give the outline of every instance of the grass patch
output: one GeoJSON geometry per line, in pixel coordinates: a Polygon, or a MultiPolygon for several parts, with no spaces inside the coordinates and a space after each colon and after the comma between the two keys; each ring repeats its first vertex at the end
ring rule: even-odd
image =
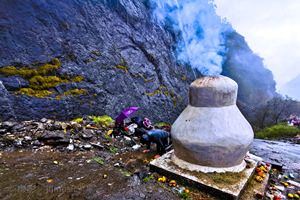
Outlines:
{"type": "Polygon", "coordinates": [[[118,151],[118,149],[116,148],[112,148],[114,149],[110,148],[110,152],[115,153],[119,152],[118,151]]]}
{"type": "Polygon", "coordinates": [[[120,173],[125,175],[126,176],[131,176],[133,174],[130,172],[122,171],[122,169],[119,170],[120,173]]]}
{"type": "Polygon", "coordinates": [[[296,136],[299,131],[299,130],[297,127],[285,125],[286,124],[279,124],[268,128],[262,129],[255,133],[255,138],[260,139],[266,139],[264,138],[273,139],[279,139],[282,137],[292,137],[296,136]]]}
{"type": "Polygon", "coordinates": [[[109,140],[111,140],[112,139],[110,135],[105,135],[105,138],[109,140]]]}
{"type": "Polygon", "coordinates": [[[149,177],[145,177],[143,180],[143,182],[147,183],[151,180],[150,179],[149,177]]]}
{"type": "Polygon", "coordinates": [[[102,165],[103,164],[103,160],[102,162],[100,158],[94,158],[92,159],[91,160],[91,161],[95,161],[102,165]]]}

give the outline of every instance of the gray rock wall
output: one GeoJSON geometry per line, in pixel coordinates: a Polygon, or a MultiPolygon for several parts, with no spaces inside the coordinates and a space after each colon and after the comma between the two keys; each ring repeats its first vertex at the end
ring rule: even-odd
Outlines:
{"type": "Polygon", "coordinates": [[[30,87],[29,80],[19,75],[12,75],[0,74],[0,105],[0,121],[11,119],[19,120],[40,119],[44,117],[62,120],[71,119],[81,115],[108,115],[114,118],[123,110],[132,106],[137,106],[141,108],[135,115],[147,117],[156,122],[164,121],[169,123],[173,122],[188,103],[188,86],[194,78],[188,68],[175,63],[175,57],[172,45],[174,41],[172,36],[151,19],[151,9],[148,1],[128,0],[124,1],[76,0],[57,1],[4,0],[0,1],[0,67],[14,66],[18,69],[30,65],[31,69],[40,67],[44,63],[48,63],[53,58],[58,58],[62,66],[58,69],[49,72],[43,76],[55,76],[62,79],[67,76],[74,77],[83,76],[83,81],[64,83],[46,89],[56,94],[40,98],[17,93],[20,89],[30,87]],[[75,89],[83,89],[89,93],[81,94],[76,97],[69,95],[63,96],[58,100],[54,98],[60,94],[75,89]]]}

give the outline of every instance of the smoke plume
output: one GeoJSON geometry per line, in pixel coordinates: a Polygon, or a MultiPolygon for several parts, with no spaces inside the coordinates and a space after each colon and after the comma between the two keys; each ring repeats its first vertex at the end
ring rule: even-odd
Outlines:
{"type": "Polygon", "coordinates": [[[231,28],[231,25],[221,22],[221,18],[216,15],[213,3],[210,1],[188,0],[152,0],[152,2],[155,6],[154,15],[157,21],[164,25],[171,25],[174,31],[178,32],[179,39],[176,46],[178,62],[179,61],[190,64],[194,69],[198,69],[203,75],[216,75],[222,73],[222,64],[224,60],[224,55],[226,51],[224,44],[224,38],[222,34],[231,28]]]}

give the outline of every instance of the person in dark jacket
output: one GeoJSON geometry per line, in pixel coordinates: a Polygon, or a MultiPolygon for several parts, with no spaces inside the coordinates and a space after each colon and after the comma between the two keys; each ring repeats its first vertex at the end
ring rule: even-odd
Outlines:
{"type": "Polygon", "coordinates": [[[166,151],[165,149],[168,144],[168,140],[169,140],[171,136],[170,133],[163,130],[158,129],[154,129],[149,131],[141,137],[140,142],[143,144],[147,144],[147,150],[144,152],[148,152],[150,148],[151,142],[156,143],[157,148],[156,150],[159,155],[163,155],[166,151]]]}

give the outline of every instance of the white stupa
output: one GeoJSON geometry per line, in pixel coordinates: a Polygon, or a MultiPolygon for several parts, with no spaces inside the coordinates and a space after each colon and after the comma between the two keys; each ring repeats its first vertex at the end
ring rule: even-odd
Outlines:
{"type": "Polygon", "coordinates": [[[181,168],[205,172],[211,172],[242,171],[245,167],[244,156],[250,148],[252,144],[254,135],[250,125],[236,106],[237,92],[238,86],[236,82],[225,76],[220,75],[218,76],[208,76],[197,79],[190,85],[189,94],[189,104],[186,108],[180,115],[174,123],[172,127],[172,138],[174,149],[174,153],[172,157],[172,161],[181,168]]]}

